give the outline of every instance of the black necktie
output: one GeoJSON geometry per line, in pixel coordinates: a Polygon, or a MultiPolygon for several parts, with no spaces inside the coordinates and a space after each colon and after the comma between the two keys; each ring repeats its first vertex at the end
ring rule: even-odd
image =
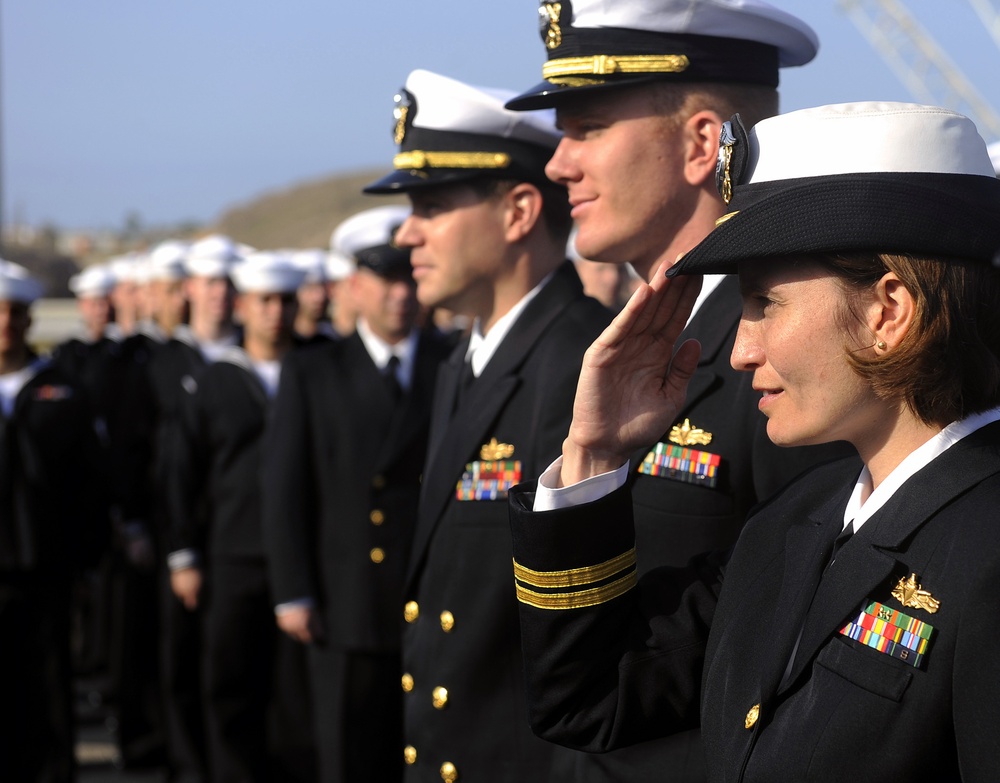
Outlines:
{"type": "Polygon", "coordinates": [[[383,375],[385,380],[387,390],[394,401],[398,401],[402,397],[403,390],[398,378],[398,370],[400,363],[398,356],[392,355],[389,360],[383,371],[383,375]]]}

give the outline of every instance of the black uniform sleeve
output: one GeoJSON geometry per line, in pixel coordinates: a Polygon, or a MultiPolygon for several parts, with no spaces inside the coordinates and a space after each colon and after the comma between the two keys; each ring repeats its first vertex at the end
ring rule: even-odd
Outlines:
{"type": "Polygon", "coordinates": [[[635,542],[630,493],[625,487],[596,502],[557,511],[532,512],[533,485],[515,487],[510,496],[515,578],[519,606],[530,721],[534,732],[544,739],[589,752],[601,752],[698,726],[701,676],[708,634],[722,581],[722,555],[705,555],[681,569],[663,568],[652,571],[636,583],[635,542]]]}
{"type": "Polygon", "coordinates": [[[170,552],[188,549],[203,550],[206,536],[207,505],[206,486],[210,466],[209,441],[206,418],[204,412],[204,387],[200,385],[190,391],[185,390],[181,398],[178,416],[173,425],[163,431],[162,436],[167,442],[161,445],[165,453],[168,525],[168,547],[170,552]]]}

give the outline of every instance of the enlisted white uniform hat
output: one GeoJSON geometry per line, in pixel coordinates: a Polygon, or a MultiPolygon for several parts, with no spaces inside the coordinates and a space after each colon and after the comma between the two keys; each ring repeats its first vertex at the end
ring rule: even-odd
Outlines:
{"type": "Polygon", "coordinates": [[[180,280],[187,276],[185,261],[190,248],[188,243],[172,240],[168,240],[157,245],[148,255],[145,263],[146,271],[146,279],[151,280],[180,280]]]}
{"type": "Polygon", "coordinates": [[[135,282],[139,274],[139,268],[140,260],[138,254],[134,253],[130,253],[125,255],[115,257],[110,259],[107,263],[115,278],[116,284],[126,282],[135,282]]]}
{"type": "Polygon", "coordinates": [[[864,102],[808,108],[760,121],[748,134],[737,115],[723,126],[717,180],[728,211],[708,236],[667,273],[736,272],[738,261],[793,255],[859,251],[898,253],[992,261],[1000,248],[1000,189],[986,145],[971,119],[946,109],[915,104],[864,102]]]}
{"type": "Polygon", "coordinates": [[[995,141],[987,147],[993,164],[996,176],[1000,177],[1000,141],[995,141]]]}
{"type": "Polygon", "coordinates": [[[42,295],[43,289],[41,283],[30,275],[29,271],[24,267],[12,262],[0,259],[0,301],[10,301],[28,304],[32,303],[42,295]]]}
{"type": "Polygon", "coordinates": [[[78,298],[95,298],[108,296],[114,288],[117,282],[115,275],[108,264],[93,264],[70,278],[68,284],[70,291],[78,298]]]}
{"type": "Polygon", "coordinates": [[[524,110],[556,106],[569,97],[596,90],[659,81],[682,83],[704,82],[756,84],[777,87],[779,67],[803,65],[815,57],[819,44],[815,32],[802,20],[761,0],[567,0],[552,3],[542,0],[539,7],[540,32],[549,58],[543,67],[543,81],[506,104],[509,108],[524,110]]]}
{"type": "Polygon", "coordinates": [[[232,264],[229,274],[237,291],[241,293],[294,293],[300,286],[305,276],[303,270],[296,266],[288,255],[276,252],[257,251],[232,264]]]}
{"type": "Polygon", "coordinates": [[[544,168],[561,138],[552,112],[520,114],[505,109],[505,103],[515,95],[509,90],[471,86],[451,78],[424,70],[414,70],[395,97],[394,140],[400,150],[393,160],[394,172],[364,188],[368,193],[390,193],[483,177],[491,177],[546,184],[544,168]]]}
{"type": "Polygon", "coordinates": [[[327,256],[325,268],[325,274],[326,280],[333,282],[337,282],[348,278],[355,271],[355,263],[353,258],[347,256],[339,251],[331,249],[327,256]]]}
{"type": "Polygon", "coordinates": [[[411,274],[410,250],[395,245],[394,240],[395,233],[412,211],[407,205],[387,205],[360,212],[342,222],[334,231],[331,238],[331,251],[342,258],[351,259],[354,265],[368,269],[384,277],[411,274]]]}
{"type": "Polygon", "coordinates": [[[288,252],[291,261],[304,272],[303,284],[312,283],[325,283],[328,257],[328,252],[318,248],[289,250],[288,252]]]}
{"type": "Polygon", "coordinates": [[[223,235],[211,235],[193,243],[184,259],[185,268],[189,276],[196,277],[223,277],[228,275],[231,266],[243,257],[237,244],[231,239],[223,235]]]}

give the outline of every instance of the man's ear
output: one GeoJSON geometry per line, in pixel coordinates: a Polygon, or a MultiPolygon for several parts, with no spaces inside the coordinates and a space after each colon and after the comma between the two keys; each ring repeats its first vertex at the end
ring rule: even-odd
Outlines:
{"type": "Polygon", "coordinates": [[[540,219],[542,211],[543,198],[539,189],[531,183],[521,182],[512,187],[504,196],[505,235],[508,241],[514,243],[523,240],[534,228],[540,219]]]}
{"type": "Polygon", "coordinates": [[[691,116],[685,123],[683,129],[684,153],[684,179],[692,186],[700,187],[715,176],[718,154],[720,133],[723,121],[720,115],[710,110],[702,110],[691,116]]]}

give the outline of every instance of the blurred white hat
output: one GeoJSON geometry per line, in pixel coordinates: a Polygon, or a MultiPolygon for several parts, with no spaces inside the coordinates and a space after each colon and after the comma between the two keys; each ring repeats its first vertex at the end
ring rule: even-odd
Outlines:
{"type": "Polygon", "coordinates": [[[12,262],[0,259],[0,300],[9,301],[15,301],[30,304],[42,295],[42,286],[40,282],[32,277],[26,268],[12,262]]]}
{"type": "Polygon", "coordinates": [[[77,298],[107,297],[116,285],[116,278],[108,264],[94,264],[84,269],[79,273],[71,277],[68,284],[71,291],[77,298]]]}
{"type": "Polygon", "coordinates": [[[241,293],[287,293],[296,291],[302,284],[305,274],[288,256],[276,252],[258,251],[233,264],[230,269],[230,276],[237,291],[241,293]]]}

